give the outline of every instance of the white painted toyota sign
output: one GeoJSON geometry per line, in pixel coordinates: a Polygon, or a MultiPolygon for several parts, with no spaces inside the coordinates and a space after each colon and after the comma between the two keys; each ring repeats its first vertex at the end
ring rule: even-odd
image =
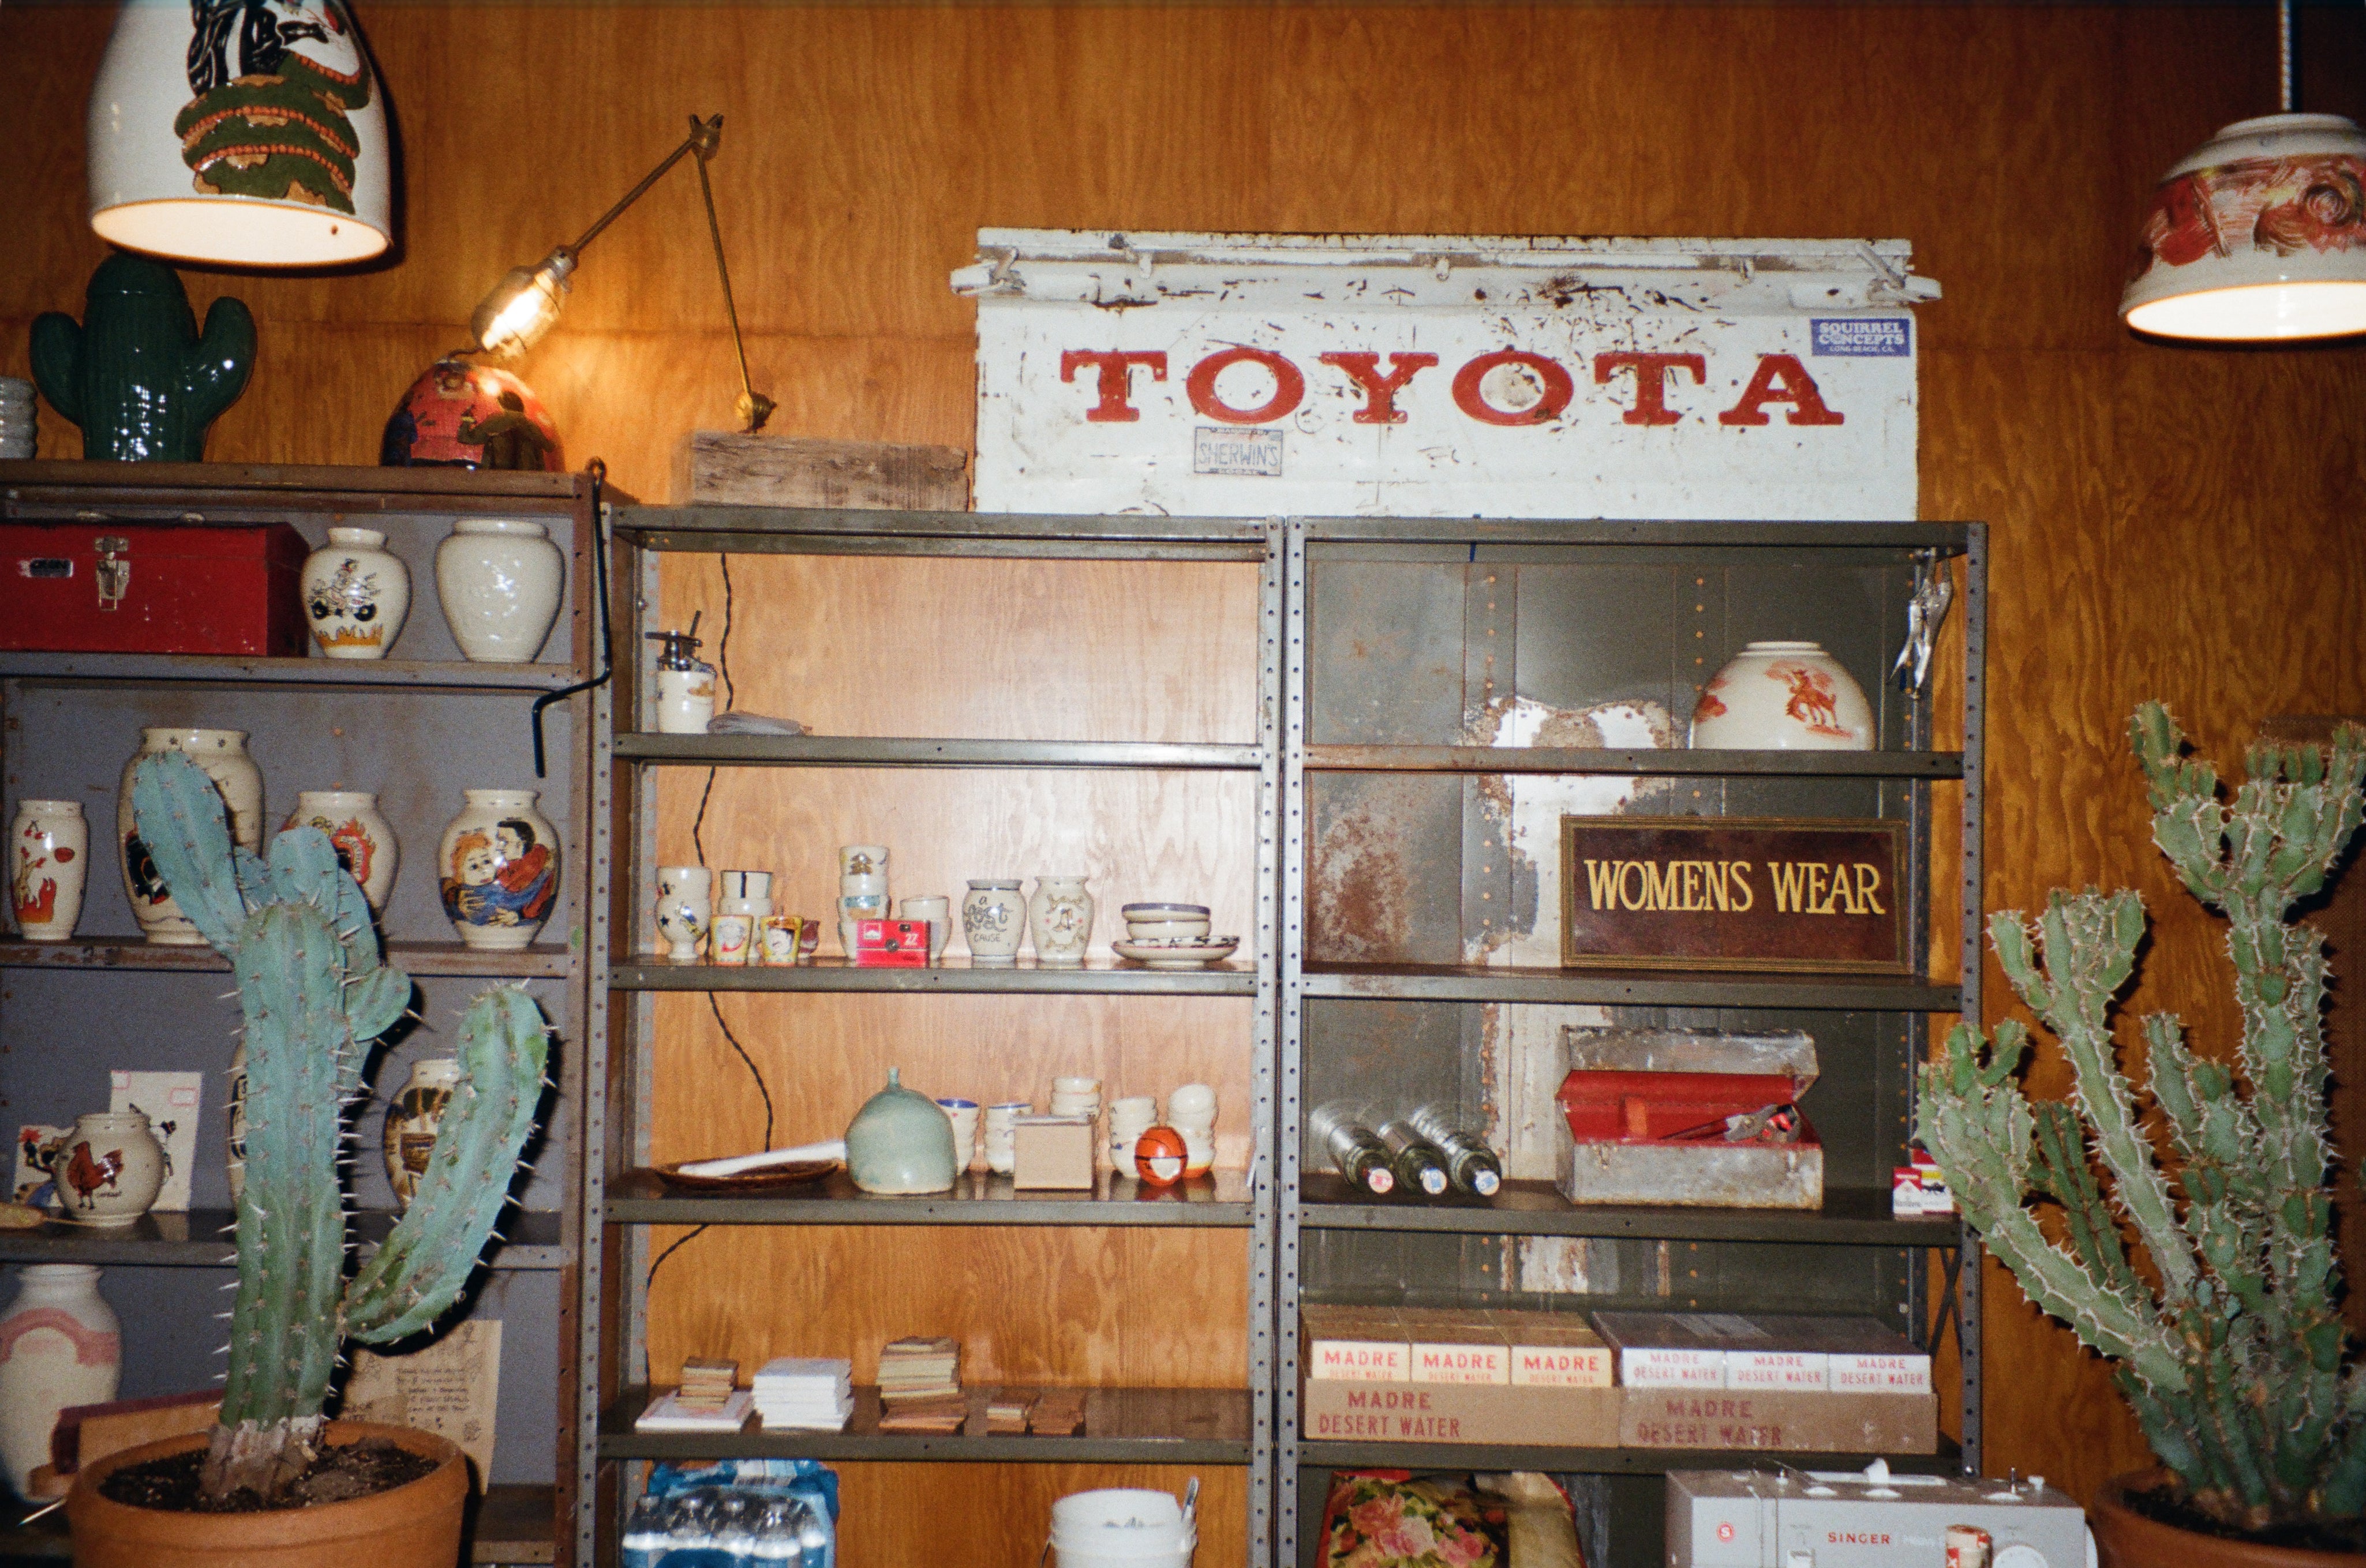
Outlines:
{"type": "Polygon", "coordinates": [[[978,417],[975,504],[979,510],[1238,516],[1346,514],[1900,520],[1916,516],[1916,302],[1937,297],[1937,284],[1913,276],[1906,241],[1521,239],[1483,237],[1212,235],[983,230],[979,263],[952,274],[955,289],[978,299],[978,417]]]}

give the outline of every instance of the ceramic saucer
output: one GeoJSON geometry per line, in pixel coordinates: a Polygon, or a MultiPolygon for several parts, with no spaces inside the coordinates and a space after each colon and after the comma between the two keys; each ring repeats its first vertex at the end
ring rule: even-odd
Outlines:
{"type": "Polygon", "coordinates": [[[1120,956],[1155,969],[1185,969],[1204,968],[1228,958],[1240,944],[1237,936],[1213,937],[1176,937],[1113,942],[1112,948],[1120,956]]]}

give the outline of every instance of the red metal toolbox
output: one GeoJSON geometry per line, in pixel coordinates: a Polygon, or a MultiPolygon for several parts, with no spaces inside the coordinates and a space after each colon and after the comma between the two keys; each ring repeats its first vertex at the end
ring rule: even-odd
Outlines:
{"type": "Polygon", "coordinates": [[[1802,1033],[1739,1034],[1647,1027],[1569,1025],[1561,1033],[1571,1069],[1556,1095],[1572,1137],[1560,1151],[1558,1174],[1560,1190],[1573,1203],[1793,1208],[1818,1208],[1822,1204],[1823,1152],[1816,1132],[1796,1106],[1819,1075],[1814,1042],[1802,1033]]]}
{"type": "Polygon", "coordinates": [[[188,525],[74,521],[55,523],[0,522],[0,650],[281,656],[303,656],[307,641],[298,579],[310,546],[289,524],[188,525]]]}

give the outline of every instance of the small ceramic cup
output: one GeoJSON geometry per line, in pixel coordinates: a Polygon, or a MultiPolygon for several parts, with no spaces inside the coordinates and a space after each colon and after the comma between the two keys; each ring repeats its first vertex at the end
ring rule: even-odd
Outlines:
{"type": "Polygon", "coordinates": [[[896,913],[900,919],[929,922],[929,961],[933,966],[941,962],[948,942],[951,927],[951,900],[939,894],[907,898],[899,902],[896,913]]]}
{"type": "Polygon", "coordinates": [[[717,965],[744,966],[749,963],[752,940],[759,917],[742,913],[716,914],[712,922],[711,961],[717,965]]]}
{"type": "Polygon", "coordinates": [[[1136,1145],[1144,1133],[1158,1122],[1156,1101],[1151,1096],[1125,1096],[1110,1102],[1106,1142],[1111,1168],[1121,1173],[1132,1173],[1136,1145]]]}
{"type": "Polygon", "coordinates": [[[763,917],[759,924],[757,935],[751,942],[750,960],[770,967],[793,967],[797,961],[805,923],[795,915],[771,914],[763,917]]]}
{"type": "Polygon", "coordinates": [[[1032,1102],[1004,1102],[986,1107],[984,1117],[984,1148],[988,1169],[997,1174],[1009,1175],[1015,1167],[1015,1126],[1017,1118],[1033,1114],[1032,1102]]]}
{"type": "Polygon", "coordinates": [[[748,913],[738,906],[743,902],[769,900],[772,874],[767,872],[740,870],[725,870],[720,875],[717,909],[727,913],[748,913]]]}
{"type": "Polygon", "coordinates": [[[1168,1103],[1168,1123],[1184,1137],[1187,1152],[1186,1176],[1202,1175],[1211,1167],[1214,1149],[1212,1133],[1217,1103],[1214,1090],[1203,1084],[1188,1084],[1172,1091],[1168,1103]]]}
{"type": "Polygon", "coordinates": [[[952,1126],[957,1172],[969,1170],[975,1160],[981,1110],[977,1103],[964,1098],[938,1098],[936,1103],[945,1112],[952,1126]]]}

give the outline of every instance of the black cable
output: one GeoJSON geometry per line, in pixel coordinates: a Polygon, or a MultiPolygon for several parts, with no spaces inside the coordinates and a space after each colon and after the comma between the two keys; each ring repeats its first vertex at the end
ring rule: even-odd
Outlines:
{"type": "Polygon", "coordinates": [[[725,711],[729,712],[736,705],[736,692],[729,668],[728,649],[733,625],[734,601],[727,554],[718,554],[724,593],[724,623],[718,644],[718,665],[726,693],[725,711]]]}
{"type": "Polygon", "coordinates": [[[765,1110],[765,1128],[760,1148],[768,1150],[773,1147],[774,1108],[768,1090],[752,1058],[732,1032],[720,1012],[715,992],[709,991],[708,998],[715,1019],[725,1037],[745,1063],[763,1100],[765,1110]]]}
{"type": "Polygon", "coordinates": [[[606,533],[603,515],[603,493],[606,472],[604,462],[595,456],[584,469],[591,482],[592,546],[602,651],[600,673],[593,678],[541,695],[532,705],[530,718],[535,778],[544,778],[546,760],[543,721],[545,709],[580,692],[604,686],[613,673],[613,644],[607,568],[606,533]]]}
{"type": "Polygon", "coordinates": [[[709,1228],[708,1225],[701,1224],[675,1240],[651,1262],[645,1278],[644,1294],[645,1297],[659,1266],[685,1244],[709,1228]]]}
{"type": "Polygon", "coordinates": [[[706,857],[703,846],[703,825],[717,769],[710,766],[703,790],[697,812],[694,818],[693,833],[696,864],[705,866],[706,857]]]}
{"type": "MultiPolygon", "coordinates": [[[[718,1028],[746,1065],[763,1102],[765,1110],[764,1132],[760,1148],[770,1149],[772,1146],[775,1117],[774,1105],[756,1064],[725,1021],[714,992],[708,992],[709,1006],[718,1028]]],[[[724,626],[718,644],[718,666],[726,689],[726,710],[732,706],[733,691],[728,662],[728,648],[735,607],[727,554],[719,555],[724,587],[724,626]]],[[[703,844],[703,825],[717,769],[710,767],[693,823],[693,844],[703,866],[705,857],[703,844]]]]}

